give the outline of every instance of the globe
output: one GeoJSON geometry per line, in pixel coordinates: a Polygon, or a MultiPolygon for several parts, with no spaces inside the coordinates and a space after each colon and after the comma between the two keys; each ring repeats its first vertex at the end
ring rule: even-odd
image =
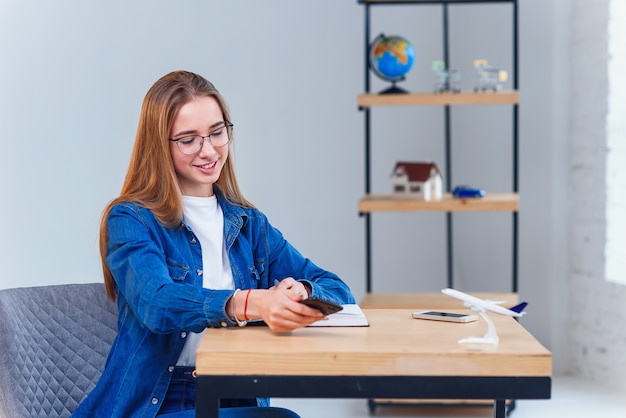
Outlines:
{"type": "Polygon", "coordinates": [[[405,76],[411,69],[415,59],[415,52],[411,43],[405,38],[401,36],[387,36],[381,34],[370,43],[369,52],[369,63],[370,67],[375,74],[383,80],[392,82],[392,87],[380,93],[405,93],[406,91],[397,87],[394,83],[404,80],[405,76]]]}

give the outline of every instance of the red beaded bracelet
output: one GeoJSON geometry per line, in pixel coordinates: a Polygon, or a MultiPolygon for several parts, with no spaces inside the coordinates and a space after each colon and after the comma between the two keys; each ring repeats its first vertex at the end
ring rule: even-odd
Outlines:
{"type": "Polygon", "coordinates": [[[247,290],[244,306],[244,318],[247,322],[249,319],[247,315],[247,313],[248,299],[249,295],[252,289],[248,289],[248,292],[247,290]]]}

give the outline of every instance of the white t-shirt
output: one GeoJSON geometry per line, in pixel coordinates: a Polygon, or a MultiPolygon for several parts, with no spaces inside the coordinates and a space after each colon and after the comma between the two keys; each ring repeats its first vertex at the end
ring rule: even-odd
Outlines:
{"type": "MultiPolygon", "coordinates": [[[[203,287],[217,290],[234,289],[234,281],[227,252],[224,242],[224,222],[223,213],[217,201],[216,196],[202,197],[183,196],[184,209],[183,214],[184,221],[192,230],[199,240],[202,249],[203,279],[203,287]]],[[[187,335],[187,340],[177,363],[178,366],[195,366],[195,354],[202,337],[203,333],[191,333],[187,335]]]]}

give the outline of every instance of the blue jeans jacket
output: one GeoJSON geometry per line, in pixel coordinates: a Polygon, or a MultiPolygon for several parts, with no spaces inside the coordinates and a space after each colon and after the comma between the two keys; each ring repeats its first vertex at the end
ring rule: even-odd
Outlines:
{"type": "MultiPolygon", "coordinates": [[[[172,372],[190,331],[199,332],[208,327],[236,326],[236,321],[225,314],[225,306],[233,290],[210,290],[202,287],[203,270],[200,244],[191,229],[182,223],[175,229],[162,227],[151,211],[132,203],[115,205],[108,218],[107,223],[109,241],[106,260],[116,281],[118,312],[118,334],[110,351],[105,369],[97,385],[74,413],[73,417],[155,417],[168,388],[172,372]]],[[[312,296],[338,303],[354,303],[354,299],[347,285],[334,274],[322,269],[300,254],[267,219],[260,211],[229,204],[216,189],[217,198],[224,214],[224,235],[236,288],[270,288],[274,282],[290,276],[308,282],[312,289],[312,296]]],[[[257,401],[259,406],[269,406],[269,400],[261,397],[257,401]]]]}

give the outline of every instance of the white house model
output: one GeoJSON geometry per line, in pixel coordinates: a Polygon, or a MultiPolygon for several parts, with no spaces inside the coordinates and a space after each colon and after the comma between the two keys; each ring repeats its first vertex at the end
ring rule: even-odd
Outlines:
{"type": "Polygon", "coordinates": [[[416,199],[422,199],[426,201],[442,199],[442,177],[435,163],[431,162],[397,162],[392,174],[392,187],[394,196],[416,199]]]}

